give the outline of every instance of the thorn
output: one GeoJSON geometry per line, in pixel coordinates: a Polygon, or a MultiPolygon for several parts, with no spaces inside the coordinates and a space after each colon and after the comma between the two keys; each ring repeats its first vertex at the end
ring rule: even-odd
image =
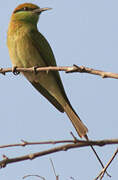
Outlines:
{"type": "Polygon", "coordinates": [[[21,139],[22,145],[22,146],[26,146],[28,144],[27,141],[25,141],[21,139]]]}
{"type": "Polygon", "coordinates": [[[47,75],[49,72],[49,70],[47,70],[46,73],[47,75]]]}
{"type": "Polygon", "coordinates": [[[70,133],[72,136],[76,144],[78,141],[78,140],[71,131],[70,133]]]}
{"type": "Polygon", "coordinates": [[[3,154],[2,156],[4,160],[10,159],[5,155],[3,154]]]}

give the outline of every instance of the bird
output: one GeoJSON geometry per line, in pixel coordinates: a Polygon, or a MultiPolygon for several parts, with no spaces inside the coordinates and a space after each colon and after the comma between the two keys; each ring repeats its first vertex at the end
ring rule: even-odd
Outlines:
{"type": "MultiPolygon", "coordinates": [[[[50,45],[44,36],[38,31],[37,24],[40,16],[42,12],[52,9],[50,8],[41,8],[38,6],[34,4],[30,3],[24,3],[19,5],[18,5],[13,12],[10,21],[8,28],[7,39],[7,44],[11,61],[12,61],[13,72],[16,73],[15,70],[16,67],[23,68],[35,67],[40,67],[57,66],[54,54],[50,45]]],[[[22,73],[26,78],[34,87],[34,88],[42,94],[51,104],[55,106],[56,109],[63,113],[65,112],[71,121],[73,125],[76,130],[78,135],[82,138],[84,137],[88,142],[88,137],[87,132],[88,134],[88,129],[84,123],[81,120],[73,108],[66,94],[60,75],[58,71],[49,71],[48,73],[46,72],[30,73],[32,72],[22,72],[22,73]]],[[[90,145],[98,160],[103,168],[105,168],[103,164],[92,145],[90,145]]]]}
{"type": "MultiPolygon", "coordinates": [[[[41,8],[38,6],[34,4],[30,3],[23,3],[25,4],[21,4],[17,7],[15,9],[12,14],[8,29],[7,38],[7,42],[10,58],[12,62],[12,66],[15,67],[23,68],[36,67],[40,67],[57,66],[55,58],[51,47],[48,42],[45,38],[38,30],[37,25],[40,14],[45,11],[50,10],[50,8],[41,8]]],[[[24,72],[22,73],[35,88],[52,104],[61,112],[65,112],[71,121],[78,134],[81,138],[86,137],[88,130],[88,129],[81,120],[80,118],[75,111],[69,101],[67,96],[58,71],[49,71],[48,73],[46,72],[40,72],[36,73],[24,72]]]]}

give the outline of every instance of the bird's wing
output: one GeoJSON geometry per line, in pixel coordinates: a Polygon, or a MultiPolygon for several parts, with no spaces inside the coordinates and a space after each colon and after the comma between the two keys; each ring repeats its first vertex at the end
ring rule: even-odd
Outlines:
{"type": "MultiPolygon", "coordinates": [[[[57,66],[54,55],[50,46],[48,42],[43,35],[39,32],[35,30],[32,30],[30,33],[31,38],[32,42],[37,49],[40,54],[40,55],[45,62],[46,66],[57,66]],[[40,38],[40,42],[39,40],[40,38]]],[[[59,87],[64,99],[69,103],[68,99],[65,92],[61,79],[58,71],[52,71],[53,75],[54,73],[55,80],[57,83],[59,87]]]]}

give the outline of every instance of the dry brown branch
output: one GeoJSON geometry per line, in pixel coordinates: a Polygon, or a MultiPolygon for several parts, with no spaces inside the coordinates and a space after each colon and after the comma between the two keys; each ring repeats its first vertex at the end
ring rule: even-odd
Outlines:
{"type": "Polygon", "coordinates": [[[53,170],[54,174],[56,178],[56,180],[59,180],[59,175],[56,174],[56,172],[52,159],[50,159],[53,170]]]}
{"type": "MultiPolygon", "coordinates": [[[[35,72],[33,73],[44,71],[65,71],[67,73],[77,72],[82,73],[87,73],[95,75],[98,75],[102,77],[103,78],[111,78],[118,79],[118,73],[107,72],[99,70],[97,70],[90,68],[82,66],[72,65],[74,66],[60,66],[56,67],[58,66],[54,67],[56,66],[43,67],[39,67],[35,68],[37,67],[25,68],[16,68],[14,69],[18,72],[35,72]]],[[[5,75],[5,73],[12,72],[13,69],[11,68],[4,68],[6,69],[0,68],[0,73],[5,75]]]]}
{"type": "Polygon", "coordinates": [[[100,178],[100,180],[102,180],[102,178],[103,178],[106,171],[110,165],[111,163],[114,159],[118,152],[118,147],[117,149],[113,155],[112,157],[107,164],[102,170],[99,175],[95,178],[95,180],[99,180],[97,179],[100,178]]]}
{"type": "MultiPolygon", "coordinates": [[[[56,178],[56,180],[59,180],[59,176],[57,175],[56,174],[55,168],[53,162],[51,158],[50,160],[53,170],[54,174],[56,178]]],[[[45,180],[45,178],[39,175],[27,175],[22,178],[24,179],[28,177],[37,177],[43,180],[45,180]]]]}
{"type": "MultiPolygon", "coordinates": [[[[77,143],[75,141],[71,140],[61,140],[57,141],[59,140],[56,141],[52,140],[48,141],[36,142],[30,142],[23,140],[21,140],[21,143],[10,144],[4,145],[0,145],[0,148],[4,148],[13,147],[22,146],[23,147],[31,145],[36,145],[49,144],[54,144],[67,143],[77,143]]],[[[78,141],[79,143],[79,140],[78,141]]]]}
{"type": "Polygon", "coordinates": [[[27,175],[22,178],[24,179],[28,177],[37,177],[43,180],[47,180],[43,177],[38,175],[27,175]]]}
{"type": "Polygon", "coordinates": [[[0,163],[0,167],[2,168],[6,166],[8,164],[22,161],[27,160],[32,160],[38,157],[50,154],[61,151],[66,151],[70,149],[84,147],[93,145],[92,146],[98,145],[96,146],[102,146],[110,144],[118,144],[118,139],[111,139],[113,140],[109,140],[93,141],[80,141],[77,143],[76,144],[74,140],[73,143],[64,145],[49,149],[43,151],[30,154],[28,154],[26,155],[13,158],[8,158],[8,157],[4,155],[3,158],[2,162],[1,160],[0,163]]]}
{"type": "Polygon", "coordinates": [[[0,147],[1,148],[15,147],[19,146],[23,147],[31,145],[40,145],[53,144],[51,145],[66,143],[70,143],[77,144],[85,146],[93,145],[100,146],[108,145],[112,144],[110,145],[114,144],[118,144],[118,139],[103,140],[93,141],[89,140],[89,141],[84,140],[80,140],[76,138],[76,140],[53,140],[45,141],[33,142],[29,141],[21,140],[21,143],[10,144],[2,145],[0,147]]]}
{"type": "MultiPolygon", "coordinates": [[[[96,157],[100,164],[101,164],[102,168],[104,168],[104,165],[100,158],[95,149],[91,144],[90,146],[96,157]]],[[[89,139],[87,135],[86,134],[85,138],[88,142],[89,140],[89,139]]],[[[110,176],[106,170],[106,172],[107,176],[111,177],[111,174],[110,176]]]]}

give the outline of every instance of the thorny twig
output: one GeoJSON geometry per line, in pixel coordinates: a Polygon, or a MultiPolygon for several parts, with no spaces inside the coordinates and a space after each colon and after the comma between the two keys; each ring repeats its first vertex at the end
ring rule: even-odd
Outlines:
{"type": "MultiPolygon", "coordinates": [[[[74,65],[72,66],[53,66],[43,67],[39,67],[21,68],[15,67],[15,71],[18,72],[31,72],[37,74],[37,73],[43,71],[41,72],[47,71],[45,72],[54,71],[65,71],[67,73],[79,72],[80,73],[87,73],[95,75],[98,75],[102,77],[103,78],[111,78],[118,79],[118,73],[107,72],[103,71],[90,68],[84,66],[80,66],[74,65]]],[[[13,68],[0,68],[0,73],[4,75],[9,72],[13,72],[13,68]]]]}

